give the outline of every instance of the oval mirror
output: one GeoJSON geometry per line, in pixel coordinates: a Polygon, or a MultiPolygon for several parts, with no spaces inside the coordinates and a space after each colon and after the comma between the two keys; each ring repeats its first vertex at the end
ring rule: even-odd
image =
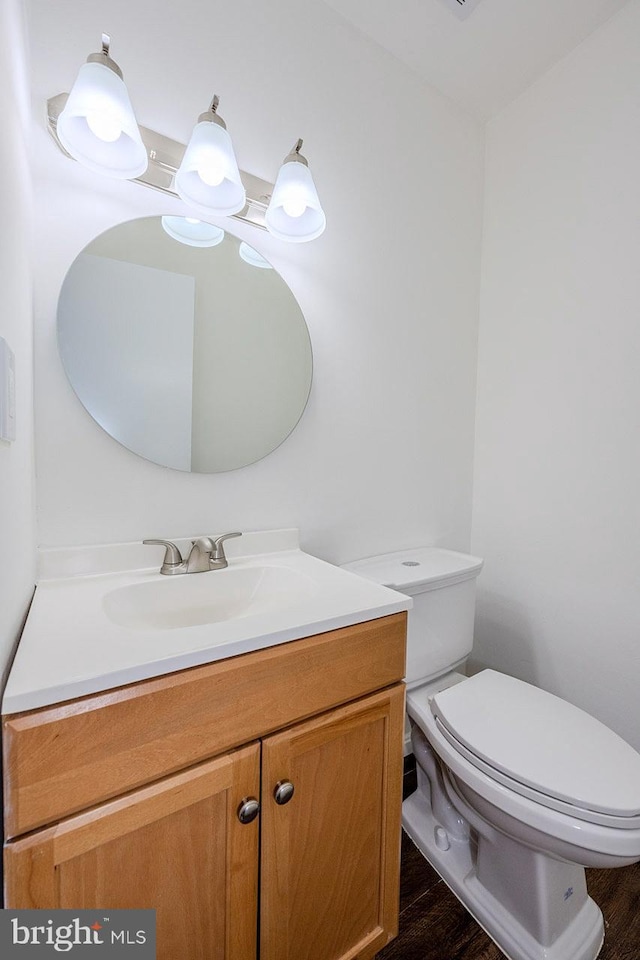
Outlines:
{"type": "Polygon", "coordinates": [[[288,285],[256,250],[222,229],[200,221],[179,217],[153,217],[129,221],[104,232],[81,252],[68,271],[59,298],[57,318],[59,352],[70,383],[86,410],[109,435],[133,452],[156,463],[181,470],[208,473],[233,470],[261,459],[281,444],[299,421],[308,399],[312,375],[312,350],[305,319],[288,285]]]}

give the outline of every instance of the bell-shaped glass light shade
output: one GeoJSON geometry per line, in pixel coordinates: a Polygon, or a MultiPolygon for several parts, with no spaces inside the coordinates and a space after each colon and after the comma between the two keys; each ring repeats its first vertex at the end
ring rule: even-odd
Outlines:
{"type": "Polygon", "coordinates": [[[196,125],[175,178],[175,187],[178,194],[187,204],[205,215],[210,214],[229,216],[241,211],[246,202],[245,188],[242,183],[230,136],[224,126],[219,123],[201,119],[196,125]]]}
{"type": "Polygon", "coordinates": [[[252,247],[244,241],[242,241],[239,246],[238,252],[242,260],[251,265],[263,269],[273,269],[272,265],[260,254],[252,247]]]}
{"type": "Polygon", "coordinates": [[[80,163],[95,172],[121,179],[131,179],[139,176],[146,170],[148,162],[147,151],[143,143],[125,84],[118,74],[104,63],[88,62],[82,66],[63,110],[57,120],[57,135],[64,149],[80,163]]]}
{"type": "Polygon", "coordinates": [[[326,218],[321,206],[311,173],[306,163],[295,159],[287,159],[281,167],[277,177],[274,189],[265,217],[267,229],[271,234],[280,239],[291,242],[303,242],[315,239],[322,234],[326,225],[326,218]]]}
{"type": "Polygon", "coordinates": [[[216,246],[224,240],[225,233],[222,228],[196,219],[177,216],[162,216],[161,221],[164,231],[172,238],[186,245],[203,248],[216,246]]]}

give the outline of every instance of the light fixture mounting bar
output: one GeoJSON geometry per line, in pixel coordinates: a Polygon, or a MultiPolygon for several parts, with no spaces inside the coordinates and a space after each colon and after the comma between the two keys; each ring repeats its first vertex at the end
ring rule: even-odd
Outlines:
{"type": "MultiPolygon", "coordinates": [[[[185,149],[185,145],[140,125],[140,133],[148,155],[149,161],[147,169],[141,176],[135,178],[137,182],[170,195],[178,196],[174,186],[174,176],[179,167],[185,149]]],[[[275,185],[243,171],[239,171],[246,193],[246,206],[232,217],[262,229],[266,229],[264,217],[275,185]]],[[[69,158],[57,135],[57,121],[68,97],[68,93],[61,93],[47,101],[47,123],[49,131],[62,152],[69,158]]]]}

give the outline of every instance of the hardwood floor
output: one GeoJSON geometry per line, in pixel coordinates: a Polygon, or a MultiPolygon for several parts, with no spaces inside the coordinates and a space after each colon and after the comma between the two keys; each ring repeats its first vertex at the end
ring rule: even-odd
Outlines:
{"type": "MultiPolygon", "coordinates": [[[[402,835],[402,870],[400,904],[400,935],[377,955],[376,960],[504,960],[504,955],[467,912],[405,834],[402,835]]],[[[602,910],[605,920],[605,942],[598,960],[640,960],[640,863],[630,867],[613,870],[586,870],[589,893],[602,910]]],[[[409,791],[412,785],[411,770],[404,779],[409,791]]]]}

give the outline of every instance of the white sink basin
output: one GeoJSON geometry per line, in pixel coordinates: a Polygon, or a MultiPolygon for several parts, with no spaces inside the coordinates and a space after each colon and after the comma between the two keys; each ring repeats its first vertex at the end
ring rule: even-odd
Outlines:
{"type": "MultiPolygon", "coordinates": [[[[179,576],[161,576],[157,566],[150,569],[148,547],[137,543],[88,548],[61,548],[62,558],[55,554],[54,559],[72,566],[74,573],[40,580],[4,694],[3,712],[12,713],[44,706],[229,657],[236,656],[409,609],[411,599],[305,553],[298,548],[297,531],[268,531],[246,534],[230,543],[228,568],[179,576]]],[[[190,547],[191,539],[177,542],[184,553],[190,547]]]]}
{"type": "Polygon", "coordinates": [[[118,588],[105,594],[103,601],[104,611],[110,620],[125,627],[167,630],[217,623],[286,608],[317,595],[319,588],[317,581],[291,567],[262,565],[256,565],[188,575],[164,577],[160,580],[138,583],[118,588]]]}

